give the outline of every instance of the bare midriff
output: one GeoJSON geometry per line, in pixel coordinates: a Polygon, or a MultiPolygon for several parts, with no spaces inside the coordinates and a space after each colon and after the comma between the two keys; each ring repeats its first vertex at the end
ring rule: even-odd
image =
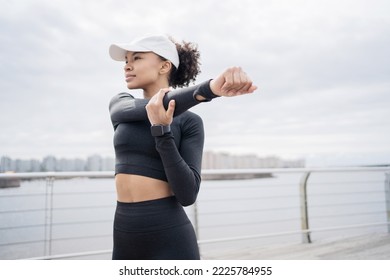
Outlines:
{"type": "Polygon", "coordinates": [[[115,178],[117,194],[117,200],[120,202],[138,202],[163,198],[168,197],[173,195],[172,191],[167,182],[152,178],[142,176],[138,175],[128,174],[116,174],[115,178]]]}

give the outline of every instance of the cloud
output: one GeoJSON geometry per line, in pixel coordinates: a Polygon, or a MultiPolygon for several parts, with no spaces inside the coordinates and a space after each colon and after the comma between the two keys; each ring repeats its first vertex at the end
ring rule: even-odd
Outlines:
{"type": "Polygon", "coordinates": [[[43,156],[50,153],[60,156],[74,154],[82,156],[97,153],[113,155],[111,142],[112,132],[108,114],[108,102],[115,93],[126,91],[121,64],[110,60],[107,51],[110,43],[127,41],[145,33],[168,33],[176,38],[198,43],[202,58],[202,72],[197,81],[202,81],[213,77],[227,67],[238,65],[243,67],[260,89],[253,95],[229,99],[219,99],[192,109],[203,117],[206,129],[206,148],[241,153],[274,154],[282,156],[316,158],[337,153],[339,162],[344,154],[350,163],[354,157],[371,161],[371,156],[381,160],[390,153],[387,143],[390,139],[388,118],[390,59],[387,54],[390,37],[390,20],[387,14],[390,4],[386,1],[231,1],[151,1],[74,1],[25,0],[21,1],[1,1],[0,34],[2,41],[0,48],[0,109],[1,113],[0,156],[5,154],[15,157],[43,156]]]}

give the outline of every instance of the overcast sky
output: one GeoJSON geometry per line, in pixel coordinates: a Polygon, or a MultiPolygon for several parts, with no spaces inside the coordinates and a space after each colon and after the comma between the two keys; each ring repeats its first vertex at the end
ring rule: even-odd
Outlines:
{"type": "Polygon", "coordinates": [[[198,106],[192,110],[202,116],[206,131],[205,150],[223,151],[239,154],[275,155],[285,158],[305,158],[309,166],[372,164],[390,162],[390,0],[329,0],[325,1],[231,0],[218,1],[204,0],[191,1],[175,0],[162,1],[102,0],[98,1],[88,0],[0,0],[0,101],[0,156],[5,155],[15,158],[41,158],[50,154],[59,157],[85,157],[94,153],[113,157],[112,137],[113,132],[108,113],[108,103],[113,95],[127,90],[123,75],[123,64],[109,59],[108,48],[111,43],[131,41],[135,37],[148,33],[166,33],[177,39],[196,42],[201,52],[202,73],[198,78],[198,82],[214,77],[229,66],[242,66],[260,88],[253,95],[233,98],[222,98],[198,106]]]}

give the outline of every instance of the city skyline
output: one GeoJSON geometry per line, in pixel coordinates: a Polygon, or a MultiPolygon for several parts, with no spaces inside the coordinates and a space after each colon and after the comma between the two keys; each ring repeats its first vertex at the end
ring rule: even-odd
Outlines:
{"type": "MultiPolygon", "coordinates": [[[[93,154],[85,158],[57,157],[50,155],[44,157],[40,159],[38,158],[22,159],[5,156],[0,156],[0,172],[36,172],[59,171],[114,171],[115,165],[115,158],[102,156],[97,154],[93,154]]],[[[239,155],[219,152],[205,151],[203,155],[202,165],[202,169],[235,169],[256,168],[280,168],[305,167],[305,159],[286,160],[276,156],[260,157],[253,154],[239,155]]]]}

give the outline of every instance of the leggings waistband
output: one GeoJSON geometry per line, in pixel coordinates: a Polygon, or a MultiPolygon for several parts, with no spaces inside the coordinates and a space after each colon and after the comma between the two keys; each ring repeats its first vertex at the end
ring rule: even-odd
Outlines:
{"type": "Polygon", "coordinates": [[[117,206],[115,214],[114,227],[116,230],[128,232],[145,232],[156,231],[174,227],[189,223],[190,222],[182,206],[180,205],[175,196],[168,197],[154,200],[151,200],[131,203],[117,202],[117,206]]]}
{"type": "Polygon", "coordinates": [[[177,202],[177,200],[175,196],[171,196],[167,197],[151,200],[135,202],[123,202],[117,201],[117,206],[122,207],[132,208],[147,207],[164,207],[165,205],[169,205],[177,202]]]}

